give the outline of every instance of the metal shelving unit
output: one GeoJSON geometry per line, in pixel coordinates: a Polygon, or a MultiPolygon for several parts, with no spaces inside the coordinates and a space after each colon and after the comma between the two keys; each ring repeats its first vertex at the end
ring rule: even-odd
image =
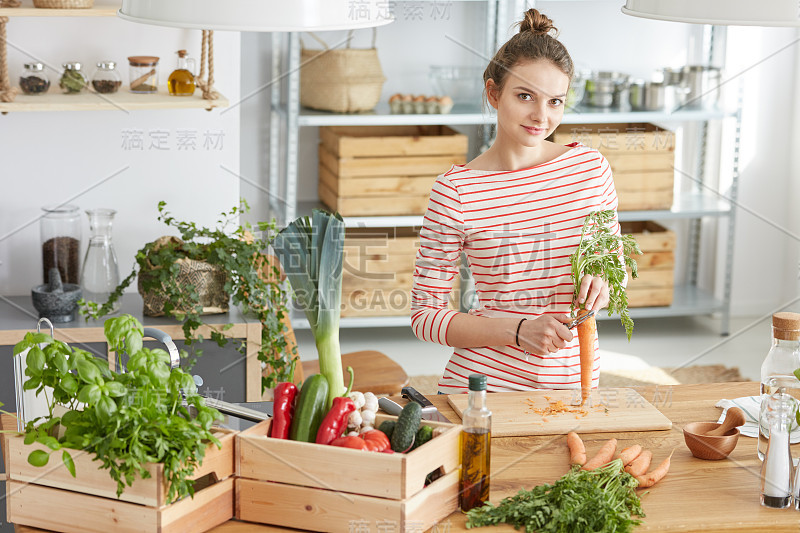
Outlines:
{"type": "MultiPolygon", "coordinates": [[[[578,107],[565,114],[561,124],[616,124],[649,122],[658,124],[691,125],[700,128],[699,160],[695,162],[697,178],[691,189],[677,194],[671,210],[620,211],[620,221],[650,220],[663,221],[690,220],[688,255],[689,272],[687,283],[675,287],[673,304],[668,307],[633,308],[630,313],[633,318],[647,318],[722,313],[721,334],[727,335],[729,327],[730,300],[734,226],[738,186],[738,148],[741,104],[734,111],[697,109],[688,109],[669,112],[624,112],[578,107]],[[727,219],[728,235],[725,257],[725,275],[723,295],[720,299],[697,286],[697,275],[700,240],[700,221],[706,218],[727,219]],[[709,122],[734,120],[736,124],[732,185],[726,197],[715,194],[705,187],[705,158],[709,122]]],[[[285,92],[273,91],[270,154],[270,191],[281,191],[284,201],[273,200],[273,212],[285,223],[322,205],[317,202],[297,202],[297,151],[298,131],[300,127],[399,125],[490,125],[495,123],[495,116],[479,106],[455,106],[450,114],[392,114],[384,101],[371,112],[356,114],[335,114],[301,108],[299,104],[299,39],[297,34],[290,34],[284,43],[279,36],[273,36],[273,79],[287,78],[283,88],[285,92]],[[281,140],[285,143],[283,153],[280,147],[281,140]],[[285,136],[280,136],[281,128],[285,128],[285,136]]],[[[377,228],[422,226],[422,216],[373,216],[369,217],[344,217],[347,227],[377,228]]],[[[485,0],[488,6],[487,29],[487,46],[499,47],[497,35],[502,35],[508,0],[485,0]]],[[[403,316],[343,318],[340,325],[345,328],[408,327],[411,318],[403,316]]],[[[725,28],[707,27],[705,55],[712,58],[714,33],[725,28]]],[[[308,323],[302,316],[292,318],[295,329],[308,329],[308,323]]]]}

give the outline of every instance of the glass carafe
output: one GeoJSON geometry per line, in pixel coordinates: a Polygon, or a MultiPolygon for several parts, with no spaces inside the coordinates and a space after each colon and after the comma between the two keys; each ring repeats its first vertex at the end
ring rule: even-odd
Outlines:
{"type": "MultiPolygon", "coordinates": [[[[102,304],[106,303],[111,294],[119,284],[120,279],[117,259],[111,236],[113,218],[117,211],[110,209],[92,209],[86,211],[89,218],[91,235],[88,248],[84,259],[80,284],[83,290],[83,296],[85,300],[102,304]]],[[[117,312],[120,307],[120,299],[113,304],[111,312],[117,312]]]]}
{"type": "Polygon", "coordinates": [[[176,68],[170,75],[168,81],[168,89],[170,94],[174,96],[190,96],[194,94],[196,84],[193,72],[195,71],[195,63],[194,59],[188,58],[186,50],[179,50],[176,68]]]}
{"type": "Polygon", "coordinates": [[[792,423],[796,412],[796,402],[794,397],[782,392],[777,392],[761,400],[767,403],[766,416],[770,431],[766,450],[761,471],[761,504],[767,507],[778,508],[786,508],[791,504],[793,464],[790,448],[790,435],[792,423]]]}

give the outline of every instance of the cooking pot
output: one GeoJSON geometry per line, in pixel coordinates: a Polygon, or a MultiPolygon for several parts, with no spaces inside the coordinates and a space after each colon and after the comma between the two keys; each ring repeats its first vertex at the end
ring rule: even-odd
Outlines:
{"type": "Polygon", "coordinates": [[[634,80],[629,87],[629,100],[632,109],[636,111],[661,111],[665,109],[666,101],[667,85],[661,82],[656,82],[640,80],[634,80]]]}
{"type": "Polygon", "coordinates": [[[585,103],[590,106],[608,108],[612,107],[620,109],[628,106],[628,92],[629,76],[623,73],[607,71],[601,71],[593,74],[586,82],[586,93],[584,99],[585,103]]]}
{"type": "Polygon", "coordinates": [[[712,109],[716,107],[720,96],[721,68],[716,67],[699,65],[685,66],[682,71],[683,77],[683,85],[687,90],[683,107],[689,109],[712,109]]]}

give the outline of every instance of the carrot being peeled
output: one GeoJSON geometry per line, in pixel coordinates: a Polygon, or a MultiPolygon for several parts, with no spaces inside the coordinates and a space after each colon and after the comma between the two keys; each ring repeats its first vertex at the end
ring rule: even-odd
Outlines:
{"type": "Polygon", "coordinates": [[[643,476],[647,471],[650,465],[652,458],[652,451],[645,449],[639,455],[636,459],[624,468],[625,471],[634,477],[643,476]]]}
{"type": "Polygon", "coordinates": [[[650,487],[665,477],[669,469],[673,451],[658,467],[644,475],[638,476],[636,478],[639,483],[639,488],[645,488],[650,487]]]}
{"type": "Polygon", "coordinates": [[[617,439],[612,438],[603,445],[593,458],[585,463],[582,468],[584,470],[593,470],[611,461],[616,451],[617,439]]]}
{"type": "Polygon", "coordinates": [[[582,440],[578,434],[574,432],[569,432],[567,435],[567,442],[570,453],[570,464],[577,464],[583,466],[586,462],[587,458],[586,455],[585,446],[582,440]]]}
{"type": "MultiPolygon", "coordinates": [[[[583,405],[590,396],[591,393],[595,354],[596,321],[593,316],[578,325],[577,329],[579,342],[580,356],[581,384],[581,405],[583,405]]],[[[576,315],[580,317],[590,312],[585,309],[580,309],[576,315]]]]}
{"type": "Polygon", "coordinates": [[[631,446],[622,450],[620,453],[619,457],[622,461],[624,466],[626,466],[633,462],[640,454],[642,452],[642,448],[640,444],[635,444],[631,446]]]}

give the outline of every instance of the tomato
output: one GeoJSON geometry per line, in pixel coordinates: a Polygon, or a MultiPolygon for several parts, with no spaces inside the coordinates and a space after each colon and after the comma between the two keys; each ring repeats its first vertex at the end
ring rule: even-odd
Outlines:
{"type": "Polygon", "coordinates": [[[374,451],[381,452],[390,447],[390,440],[386,434],[379,430],[371,430],[362,434],[361,436],[365,441],[369,450],[374,451]]]}
{"type": "Polygon", "coordinates": [[[345,436],[333,440],[330,445],[349,448],[355,449],[364,450],[368,449],[367,444],[363,438],[356,436],[345,436]]]}

